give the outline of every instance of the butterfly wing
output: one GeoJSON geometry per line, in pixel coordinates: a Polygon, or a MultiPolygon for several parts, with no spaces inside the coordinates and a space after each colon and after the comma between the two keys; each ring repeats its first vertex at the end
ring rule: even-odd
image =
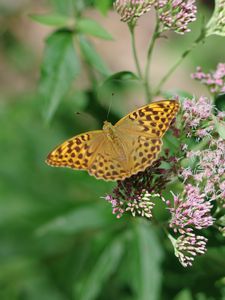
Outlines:
{"type": "Polygon", "coordinates": [[[128,166],[128,158],[124,150],[122,142],[118,142],[114,141],[114,142],[106,138],[105,142],[99,149],[89,169],[89,174],[94,176],[97,178],[103,179],[107,181],[115,181],[122,180],[127,177],[131,176],[128,166]]]}
{"type": "Polygon", "coordinates": [[[102,130],[98,130],[96,131],[90,131],[86,133],[78,135],[66,141],[57,147],[51,152],[49,154],[47,158],[46,163],[52,166],[61,167],[68,167],[74,169],[79,169],[88,170],[97,153],[98,150],[105,141],[105,136],[102,130]]]}
{"type": "Polygon", "coordinates": [[[178,101],[174,100],[164,100],[160,101],[154,102],[137,109],[127,115],[116,123],[115,127],[127,134],[135,135],[134,134],[140,135],[149,136],[153,138],[161,138],[165,133],[169,127],[172,121],[175,117],[178,111],[180,106],[178,101]]]}
{"type": "Polygon", "coordinates": [[[128,177],[141,171],[143,171],[157,159],[162,147],[162,137],[169,127],[172,121],[175,117],[179,109],[179,103],[174,100],[164,100],[162,101],[158,101],[144,106],[132,112],[120,120],[115,124],[115,128],[127,155],[128,162],[127,173],[131,175],[125,177],[128,177]]]}
{"type": "Polygon", "coordinates": [[[127,176],[127,172],[124,168],[124,156],[121,156],[120,152],[110,140],[108,140],[102,130],[97,131],[91,131],[74,137],[64,142],[51,152],[49,154],[47,158],[46,163],[52,166],[59,167],[68,167],[74,169],[87,170],[89,174],[94,176],[99,179],[110,180],[121,180],[127,176]]]}
{"type": "Polygon", "coordinates": [[[144,170],[149,166],[157,159],[161,149],[162,144],[162,140],[158,138],[152,138],[147,136],[129,135],[125,134],[122,132],[117,131],[118,137],[116,141],[112,142],[106,139],[106,140],[98,150],[98,152],[88,170],[90,175],[94,175],[96,178],[100,178],[106,180],[122,180],[144,170]]]}
{"type": "Polygon", "coordinates": [[[162,147],[162,140],[159,138],[153,138],[149,136],[145,135],[135,134],[127,134],[127,132],[117,130],[117,132],[120,138],[120,144],[124,150],[126,159],[124,162],[124,167],[123,167],[126,171],[122,179],[124,179],[139,172],[144,171],[147,167],[152,165],[153,162],[157,159],[162,147]]]}

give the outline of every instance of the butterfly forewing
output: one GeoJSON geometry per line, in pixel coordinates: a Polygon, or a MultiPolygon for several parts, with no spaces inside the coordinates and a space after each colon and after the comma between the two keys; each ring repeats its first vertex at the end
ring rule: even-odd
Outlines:
{"type": "Polygon", "coordinates": [[[162,101],[158,101],[144,106],[132,112],[117,122],[114,126],[122,130],[128,134],[129,132],[134,135],[135,134],[141,134],[146,136],[150,136],[154,138],[161,138],[165,133],[169,127],[172,121],[175,117],[179,109],[179,102],[175,100],[164,100],[162,101]]]}
{"type": "Polygon", "coordinates": [[[69,167],[75,169],[81,169],[88,170],[89,167],[98,151],[98,148],[105,142],[105,137],[102,130],[96,131],[91,131],[74,137],[66,141],[50,153],[49,154],[46,161],[48,165],[59,167],[69,167]]]}
{"type": "Polygon", "coordinates": [[[115,143],[107,139],[103,131],[99,130],[100,131],[91,131],[74,137],[66,141],[51,152],[48,156],[46,161],[49,165],[59,167],[68,167],[74,169],[88,170],[89,174],[94,176],[99,179],[110,180],[121,180],[128,176],[127,169],[128,168],[124,168],[125,160],[125,153],[121,153],[120,149],[115,147],[115,143]]]}

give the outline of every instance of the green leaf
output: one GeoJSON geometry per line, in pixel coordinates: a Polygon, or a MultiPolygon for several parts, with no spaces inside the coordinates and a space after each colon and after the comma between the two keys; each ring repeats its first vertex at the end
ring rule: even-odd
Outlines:
{"type": "Polygon", "coordinates": [[[108,93],[112,93],[113,90],[117,90],[119,89],[123,90],[123,89],[128,87],[130,89],[135,83],[139,83],[139,78],[133,73],[129,71],[120,71],[122,72],[115,73],[106,78],[103,82],[98,88],[100,93],[104,92],[108,93]]]}
{"type": "Polygon", "coordinates": [[[91,19],[81,19],[77,21],[76,28],[80,33],[87,34],[98,37],[104,39],[108,40],[112,40],[113,39],[111,35],[96,21],[91,19]]]}
{"type": "Polygon", "coordinates": [[[106,210],[101,208],[103,207],[99,205],[93,205],[91,206],[78,208],[75,210],[66,214],[56,218],[39,228],[37,232],[38,235],[44,235],[49,233],[53,233],[74,234],[81,231],[91,229],[96,229],[106,225],[110,223],[111,218],[106,214],[106,210]]]}
{"type": "Polygon", "coordinates": [[[96,7],[101,13],[105,15],[109,10],[111,7],[112,1],[110,0],[95,0],[95,5],[96,7]]]}
{"type": "Polygon", "coordinates": [[[225,4],[224,0],[215,0],[215,8],[213,14],[206,27],[206,36],[213,35],[225,36],[225,4]]]}
{"type": "Polygon", "coordinates": [[[63,27],[68,25],[70,20],[67,16],[55,13],[51,14],[49,14],[41,15],[31,14],[30,17],[33,20],[39,23],[46,25],[52,26],[56,26],[63,27]]]}
{"type": "Polygon", "coordinates": [[[124,251],[124,246],[123,242],[121,238],[113,240],[101,254],[98,258],[93,268],[87,273],[87,277],[84,281],[81,288],[76,293],[75,299],[86,300],[92,300],[97,299],[99,294],[103,288],[105,283],[115,271],[117,269],[123,253],[124,251]]]}
{"type": "Polygon", "coordinates": [[[213,116],[213,121],[214,119],[215,126],[219,134],[222,139],[225,139],[225,122],[222,121],[217,118],[218,117],[213,116]]]}
{"type": "Polygon", "coordinates": [[[71,16],[73,16],[75,8],[76,5],[77,7],[77,3],[80,4],[80,2],[84,2],[84,0],[64,0],[66,1],[58,0],[50,0],[51,4],[54,8],[54,10],[55,10],[61,14],[71,16]]]}
{"type": "Polygon", "coordinates": [[[225,111],[225,94],[221,94],[217,96],[215,100],[215,104],[218,110],[223,111],[225,111]]]}
{"type": "Polygon", "coordinates": [[[75,78],[79,73],[80,69],[80,64],[73,45],[73,34],[68,31],[57,31],[50,36],[47,40],[45,52],[41,70],[40,86],[39,87],[41,96],[43,97],[47,104],[47,107],[45,113],[45,117],[48,122],[51,119],[57,108],[60,102],[70,87],[72,83],[75,78]]]}
{"type": "Polygon", "coordinates": [[[193,299],[190,291],[186,289],[178,293],[174,299],[175,300],[191,300],[193,299]]]}
{"type": "Polygon", "coordinates": [[[101,73],[105,75],[109,75],[110,72],[109,71],[106,65],[102,60],[98,53],[97,53],[95,49],[90,42],[87,41],[84,37],[80,36],[80,45],[81,51],[84,56],[86,60],[90,65],[96,69],[101,73]]]}
{"type": "Polygon", "coordinates": [[[121,82],[133,80],[139,80],[138,76],[133,73],[134,72],[128,71],[120,71],[122,72],[115,73],[111,75],[105,80],[103,84],[106,84],[112,82],[121,82]]]}
{"type": "Polygon", "coordinates": [[[160,266],[162,255],[161,247],[157,238],[156,234],[150,224],[144,220],[140,219],[136,225],[137,243],[139,254],[139,270],[137,275],[138,285],[138,295],[137,299],[142,300],[154,300],[159,299],[159,295],[161,286],[162,274],[160,266]]]}

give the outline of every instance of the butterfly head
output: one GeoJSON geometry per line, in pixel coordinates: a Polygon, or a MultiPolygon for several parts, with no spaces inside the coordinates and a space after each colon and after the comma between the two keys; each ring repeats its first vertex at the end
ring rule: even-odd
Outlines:
{"type": "Polygon", "coordinates": [[[109,122],[108,121],[104,121],[103,130],[104,131],[108,131],[113,129],[113,125],[109,122]]]}
{"type": "Polygon", "coordinates": [[[115,129],[113,125],[109,122],[108,121],[104,121],[103,130],[109,139],[112,140],[115,138],[115,129]]]}

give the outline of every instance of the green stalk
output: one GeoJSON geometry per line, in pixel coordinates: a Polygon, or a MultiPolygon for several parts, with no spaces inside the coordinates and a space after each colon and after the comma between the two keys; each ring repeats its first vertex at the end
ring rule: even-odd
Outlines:
{"type": "Polygon", "coordinates": [[[153,94],[155,96],[159,95],[163,86],[165,83],[178,67],[183,61],[200,42],[204,41],[206,36],[205,33],[205,29],[203,29],[200,34],[198,38],[197,38],[189,49],[185,50],[181,56],[169,70],[161,80],[157,87],[156,88],[153,94]]]}
{"type": "Polygon", "coordinates": [[[129,24],[128,24],[131,36],[131,43],[133,55],[135,63],[136,68],[138,75],[142,81],[143,77],[141,69],[140,64],[137,53],[136,44],[135,35],[134,28],[135,30],[135,25],[129,24]]]}
{"type": "Polygon", "coordinates": [[[155,43],[157,39],[160,35],[159,28],[159,23],[157,18],[155,29],[151,39],[149,43],[147,55],[147,61],[145,69],[144,82],[145,89],[147,98],[147,102],[151,102],[152,95],[150,81],[149,77],[150,75],[150,67],[152,59],[152,55],[155,43]]]}

